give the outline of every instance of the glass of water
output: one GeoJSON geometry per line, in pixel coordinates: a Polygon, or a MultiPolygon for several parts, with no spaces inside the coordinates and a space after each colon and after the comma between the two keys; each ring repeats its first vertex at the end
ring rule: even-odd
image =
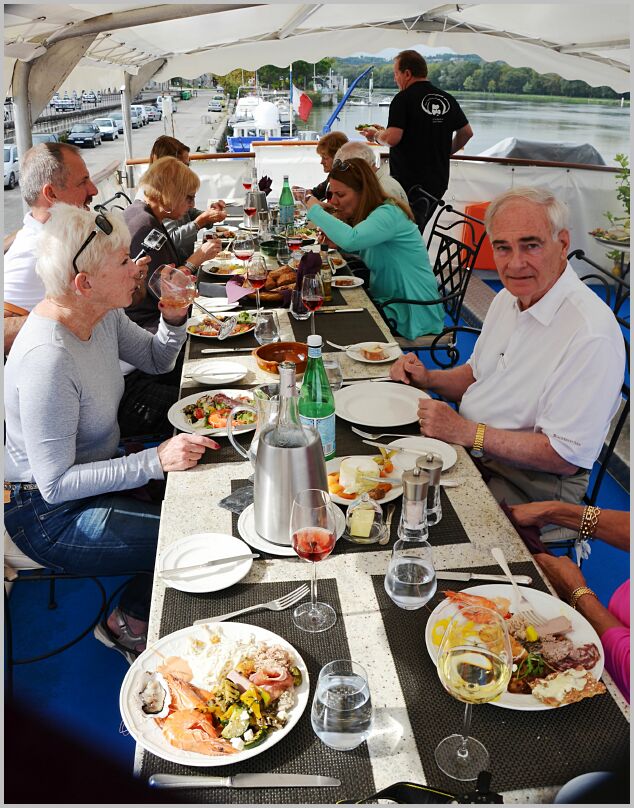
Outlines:
{"type": "Polygon", "coordinates": [[[343,378],[341,369],[337,355],[333,353],[322,354],[323,364],[333,393],[342,387],[343,378]]]}
{"type": "Polygon", "coordinates": [[[433,562],[432,548],[427,541],[411,541],[402,539],[395,542],[384,582],[384,588],[390,598],[398,607],[408,610],[416,610],[425,605],[435,594],[437,586],[436,574],[433,562]]]}
{"type": "Polygon", "coordinates": [[[312,706],[311,721],[313,729],[322,742],[331,748],[344,751],[354,749],[369,737],[372,724],[372,707],[367,675],[363,667],[352,660],[336,660],[324,665],[319,674],[312,706]]]}
{"type": "Polygon", "coordinates": [[[257,316],[255,329],[254,330],[254,335],[257,341],[261,345],[276,342],[280,340],[280,328],[277,313],[273,311],[260,311],[257,316]]]}

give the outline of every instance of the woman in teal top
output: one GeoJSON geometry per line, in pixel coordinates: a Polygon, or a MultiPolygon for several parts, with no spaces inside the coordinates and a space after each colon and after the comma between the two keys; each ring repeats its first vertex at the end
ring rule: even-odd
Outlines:
{"type": "MultiPolygon", "coordinates": [[[[433,300],[439,297],[428,254],[410,210],[407,206],[384,193],[373,171],[365,161],[355,158],[345,161],[335,160],[330,175],[331,204],[336,210],[337,217],[326,212],[318,200],[311,196],[307,199],[308,219],[318,226],[329,239],[345,251],[358,254],[370,270],[369,294],[379,304],[398,297],[413,300],[433,300]]],[[[441,304],[424,306],[393,304],[384,308],[385,316],[394,321],[399,334],[408,339],[441,332],[444,325],[444,311],[441,304]]]]}

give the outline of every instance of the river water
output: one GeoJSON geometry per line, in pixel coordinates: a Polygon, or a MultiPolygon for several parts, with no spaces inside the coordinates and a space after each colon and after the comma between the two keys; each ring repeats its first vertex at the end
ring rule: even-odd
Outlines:
{"type": "MultiPolygon", "coordinates": [[[[476,155],[509,136],[530,140],[592,144],[600,153],[607,165],[614,165],[617,152],[629,154],[630,108],[593,104],[589,101],[571,104],[545,101],[497,100],[487,96],[478,97],[472,95],[462,98],[455,93],[474,131],[474,135],[465,148],[464,154],[476,155]]],[[[347,106],[341,111],[339,121],[332,126],[332,130],[339,130],[356,137],[355,126],[364,123],[387,124],[389,108],[385,106],[347,106]]],[[[334,110],[334,107],[314,107],[307,123],[298,122],[300,129],[312,129],[320,131],[334,110]]],[[[375,98],[387,97],[392,94],[375,90],[375,98]]]]}

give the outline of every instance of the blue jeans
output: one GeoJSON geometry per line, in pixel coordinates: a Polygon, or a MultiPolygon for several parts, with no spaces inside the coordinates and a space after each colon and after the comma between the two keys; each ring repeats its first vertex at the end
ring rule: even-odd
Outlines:
{"type": "Polygon", "coordinates": [[[153,571],[159,527],[160,504],[141,501],[115,492],[59,504],[47,504],[38,490],[24,491],[18,485],[4,509],[5,527],[18,548],[33,560],[54,571],[86,575],[100,575],[121,574],[132,571],[153,571]]]}

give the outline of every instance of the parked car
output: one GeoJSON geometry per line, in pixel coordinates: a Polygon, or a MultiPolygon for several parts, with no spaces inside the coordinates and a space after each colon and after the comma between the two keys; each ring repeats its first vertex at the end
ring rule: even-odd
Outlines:
{"type": "Polygon", "coordinates": [[[156,106],[152,105],[148,105],[144,108],[146,108],[149,120],[157,121],[161,120],[162,116],[162,112],[156,106]]]}
{"type": "MultiPolygon", "coordinates": [[[[123,115],[121,111],[118,110],[111,113],[109,117],[117,124],[119,134],[123,134],[124,130],[123,115]]],[[[142,121],[137,112],[136,112],[131,109],[131,125],[133,129],[140,128],[142,125],[142,121]]]]}
{"type": "Polygon", "coordinates": [[[222,100],[216,98],[212,98],[209,102],[208,107],[208,112],[222,112],[224,107],[222,100]]]}
{"type": "Polygon", "coordinates": [[[118,124],[113,118],[98,118],[93,121],[93,123],[99,130],[103,138],[106,139],[113,140],[118,139],[118,124]]]}
{"type": "Polygon", "coordinates": [[[147,114],[144,110],[143,106],[139,105],[131,105],[130,110],[131,108],[131,113],[135,113],[139,117],[141,121],[141,126],[145,125],[149,122],[148,119],[147,114]]]}
{"type": "Polygon", "coordinates": [[[53,133],[32,133],[32,144],[35,145],[39,143],[48,142],[60,142],[59,134],[53,133]]]}
{"type": "Polygon", "coordinates": [[[67,98],[59,98],[51,100],[51,104],[56,111],[68,112],[82,109],[82,102],[80,98],[75,99],[66,97],[67,98]]]}
{"type": "Polygon", "coordinates": [[[17,145],[13,144],[4,144],[4,188],[14,189],[19,179],[19,162],[17,145]]]}
{"type": "Polygon", "coordinates": [[[78,123],[72,127],[68,136],[68,142],[75,145],[88,145],[94,148],[102,143],[102,137],[98,127],[91,123],[78,123]]]}

